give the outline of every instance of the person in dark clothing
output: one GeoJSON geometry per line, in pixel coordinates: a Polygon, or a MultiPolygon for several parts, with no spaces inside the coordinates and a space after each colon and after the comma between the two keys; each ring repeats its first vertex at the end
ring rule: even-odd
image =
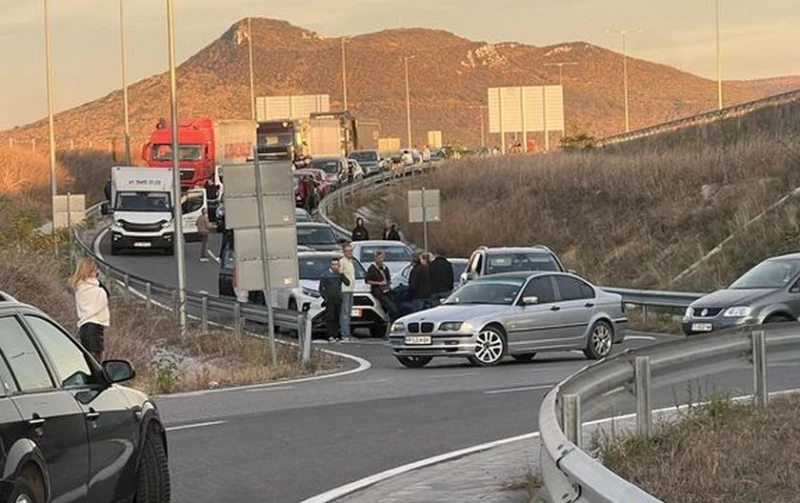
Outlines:
{"type": "Polygon", "coordinates": [[[219,186],[218,186],[210,179],[206,180],[204,188],[205,188],[206,194],[207,199],[211,201],[216,201],[218,197],[219,186]]]}
{"type": "Polygon", "coordinates": [[[408,286],[414,312],[424,309],[431,294],[431,288],[429,268],[429,254],[423,253],[417,258],[415,258],[415,263],[410,273],[408,286]]]}
{"type": "Polygon", "coordinates": [[[437,253],[435,258],[431,263],[429,267],[430,275],[431,293],[434,301],[447,296],[452,291],[454,282],[454,277],[452,265],[443,254],[437,253]]]}
{"type": "Polygon", "coordinates": [[[345,275],[340,272],[340,264],[339,259],[333,259],[329,269],[322,274],[319,285],[319,292],[323,300],[322,304],[325,309],[326,332],[329,343],[341,342],[340,329],[339,323],[340,317],[340,311],[342,300],[342,284],[350,286],[350,281],[345,275]]]}
{"type": "Polygon", "coordinates": [[[112,191],[112,183],[111,178],[110,176],[104,187],[104,193],[106,200],[110,202],[111,201],[112,191]]]}
{"type": "Polygon", "coordinates": [[[365,279],[365,282],[371,286],[371,294],[375,297],[389,316],[389,323],[393,322],[397,317],[398,310],[397,307],[388,295],[391,289],[391,275],[389,270],[385,263],[385,254],[382,250],[375,253],[375,262],[368,268],[365,279]]]}
{"type": "Polygon", "coordinates": [[[384,227],[382,237],[383,240],[388,240],[401,241],[400,234],[396,228],[396,224],[392,224],[388,218],[384,222],[384,227]]]}
{"type": "Polygon", "coordinates": [[[355,228],[351,231],[352,241],[358,241],[369,240],[369,233],[367,229],[364,225],[363,219],[359,216],[356,220],[356,224],[355,228]]]}

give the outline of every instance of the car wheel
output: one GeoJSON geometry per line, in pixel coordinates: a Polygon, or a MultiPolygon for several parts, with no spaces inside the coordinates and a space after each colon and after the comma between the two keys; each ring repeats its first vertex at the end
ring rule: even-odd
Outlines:
{"type": "Polygon", "coordinates": [[[23,477],[14,482],[14,486],[6,500],[10,503],[44,503],[43,499],[37,496],[37,491],[33,490],[29,484],[23,477]]]}
{"type": "Polygon", "coordinates": [[[587,346],[584,350],[585,356],[590,359],[600,359],[606,357],[611,351],[613,344],[613,331],[610,325],[604,321],[598,321],[592,326],[588,340],[587,346]]]}
{"type": "Polygon", "coordinates": [[[476,340],[475,355],[468,357],[471,363],[478,366],[493,366],[499,363],[505,355],[507,350],[507,344],[505,334],[499,329],[492,326],[481,329],[476,340]]]}
{"type": "Polygon", "coordinates": [[[378,325],[371,325],[369,328],[371,338],[383,338],[386,334],[387,329],[387,325],[380,324],[378,325]]]}
{"type": "Polygon", "coordinates": [[[512,355],[512,358],[517,361],[522,362],[528,362],[532,361],[536,354],[535,352],[531,352],[533,353],[528,353],[512,355]]]}
{"type": "Polygon", "coordinates": [[[170,482],[167,455],[159,436],[152,430],[147,434],[143,448],[142,456],[138,472],[135,503],[170,503],[170,482]]]}
{"type": "Polygon", "coordinates": [[[413,356],[397,356],[396,358],[400,363],[406,367],[411,368],[421,368],[425,366],[432,361],[433,357],[413,356]]]}
{"type": "Polygon", "coordinates": [[[777,315],[773,315],[767,318],[764,322],[765,324],[778,323],[789,323],[795,321],[789,317],[784,315],[779,314],[777,315]]]}

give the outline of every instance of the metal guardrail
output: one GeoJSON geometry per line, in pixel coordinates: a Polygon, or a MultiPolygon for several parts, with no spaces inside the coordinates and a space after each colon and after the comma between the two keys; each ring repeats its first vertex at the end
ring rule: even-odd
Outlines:
{"type": "MultiPolygon", "coordinates": [[[[178,289],[145,279],[131,274],[110,264],[98,256],[84,241],[79,229],[73,229],[73,242],[79,254],[94,258],[103,274],[109,280],[109,286],[118,286],[123,296],[130,298],[133,294],[143,299],[149,308],[158,307],[172,312],[177,321],[179,310],[179,300],[178,289]]],[[[268,324],[268,312],[265,306],[240,302],[212,295],[193,292],[186,290],[186,308],[199,322],[202,333],[207,333],[211,323],[233,328],[239,337],[243,334],[246,321],[262,324],[268,324]]],[[[273,308],[273,319],[275,326],[297,332],[299,341],[298,350],[301,361],[307,361],[311,358],[312,321],[306,312],[302,312],[273,308]]]]}
{"type": "Polygon", "coordinates": [[[713,111],[701,113],[688,117],[604,138],[597,141],[596,145],[602,147],[673,131],[689,127],[711,123],[722,120],[738,117],[762,108],[794,102],[800,99],[800,90],[792,91],[756,100],[713,111]]]}
{"type": "Polygon", "coordinates": [[[603,410],[611,403],[633,395],[636,402],[636,432],[647,437],[652,433],[652,390],[721,372],[749,366],[753,368],[754,401],[757,406],[766,407],[768,399],[767,376],[767,358],[772,362],[793,361],[800,357],[800,330],[795,324],[776,324],[756,327],[743,327],[661,344],[623,353],[588,366],[561,382],[546,395],[541,404],[539,414],[539,428],[542,444],[541,463],[544,486],[553,502],[611,503],[626,502],[661,503],[658,499],[613,473],[582,449],[582,417],[603,410]]]}

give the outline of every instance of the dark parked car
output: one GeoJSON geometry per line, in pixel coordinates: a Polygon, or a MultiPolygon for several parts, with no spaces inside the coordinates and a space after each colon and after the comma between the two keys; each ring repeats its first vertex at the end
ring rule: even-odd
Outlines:
{"type": "Polygon", "coordinates": [[[324,223],[308,222],[302,222],[296,224],[297,230],[297,244],[300,246],[305,246],[318,251],[337,251],[341,249],[341,245],[346,241],[342,238],[338,239],[333,229],[330,225],[324,223]]]}
{"type": "Polygon", "coordinates": [[[19,503],[71,502],[76,501],[166,503],[170,501],[170,486],[165,431],[155,404],[144,394],[117,384],[135,378],[135,372],[129,361],[109,360],[99,364],[60,326],[38,309],[21,303],[0,291],[0,432],[3,476],[0,485],[0,501],[19,503]]]}

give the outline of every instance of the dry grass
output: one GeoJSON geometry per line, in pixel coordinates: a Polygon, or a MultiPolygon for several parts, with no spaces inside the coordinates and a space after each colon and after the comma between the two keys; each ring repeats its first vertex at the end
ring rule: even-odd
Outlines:
{"type": "MultiPolygon", "coordinates": [[[[396,197],[391,205],[383,205],[383,214],[397,221],[413,243],[422,244],[421,224],[408,224],[405,189],[424,187],[441,189],[443,223],[429,225],[430,248],[442,247],[450,256],[466,256],[479,245],[527,245],[542,243],[554,249],[569,266],[597,284],[648,288],[672,287],[709,289],[729,281],[743,270],[776,251],[770,243],[739,238],[731,247],[737,251],[716,265],[715,274],[700,281],[690,276],[679,285],[669,285],[672,279],[757,214],[800,184],[800,128],[794,118],[800,111],[800,104],[764,109],[744,118],[600,151],[491,158],[470,158],[449,162],[436,172],[393,188],[396,197]]],[[[786,218],[764,222],[766,233],[783,236],[783,248],[796,249],[800,243],[799,233],[784,233],[786,218]]],[[[359,200],[336,213],[350,223],[357,205],[366,203],[359,200]]],[[[787,221],[796,228],[796,215],[787,221]]],[[[372,201],[386,196],[377,192],[372,201]]]]}
{"type": "Polygon", "coordinates": [[[800,396],[793,395],[772,400],[767,410],[758,410],[749,405],[737,404],[723,397],[715,397],[706,405],[691,409],[677,422],[661,426],[651,438],[631,437],[602,442],[599,446],[605,466],[666,503],[696,503],[716,502],[745,503],[758,502],[781,503],[797,502],[800,491],[800,423],[797,413],[800,408],[800,396]]]}
{"type": "MultiPolygon", "coordinates": [[[[316,351],[310,364],[303,364],[298,360],[296,347],[278,344],[278,367],[271,367],[267,342],[247,336],[239,338],[232,332],[220,329],[202,336],[195,326],[184,340],[180,338],[178,325],[168,313],[157,309],[148,310],[142,303],[124,299],[119,290],[112,290],[111,305],[111,325],[106,334],[106,358],[123,358],[132,361],[139,375],[132,385],[149,393],[169,393],[265,382],[284,378],[322,373],[339,368],[341,359],[316,351]]],[[[4,250],[0,270],[0,289],[23,301],[41,308],[72,333],[76,332],[76,317],[73,299],[66,287],[65,277],[69,274],[67,260],[55,260],[50,253],[37,253],[28,248],[22,252],[4,250]]]]}
{"type": "Polygon", "coordinates": [[[507,482],[503,488],[504,491],[520,493],[525,499],[525,503],[544,503],[545,500],[540,496],[540,492],[543,486],[541,475],[537,472],[529,470],[522,479],[507,482]]]}

